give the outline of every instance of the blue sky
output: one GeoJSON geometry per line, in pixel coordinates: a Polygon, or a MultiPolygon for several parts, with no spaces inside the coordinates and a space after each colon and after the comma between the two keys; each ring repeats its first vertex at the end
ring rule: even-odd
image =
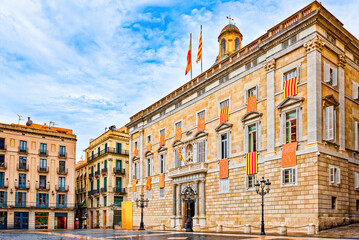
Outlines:
{"type": "MultiPolygon", "coordinates": [[[[72,128],[78,137],[77,156],[79,160],[90,139],[102,134],[105,128],[114,124],[119,127],[125,125],[131,116],[189,80],[189,76],[184,76],[189,39],[189,33],[193,32],[193,59],[197,50],[200,25],[203,24],[203,60],[204,70],[213,64],[218,53],[217,37],[223,27],[228,23],[226,16],[231,15],[244,36],[243,43],[245,45],[261,35],[268,29],[311,2],[303,0],[290,1],[286,0],[236,1],[200,0],[144,0],[130,1],[92,0],[60,1],[20,0],[12,1],[0,0],[0,86],[1,106],[0,122],[8,123],[17,122],[17,113],[25,118],[29,116],[37,123],[48,123],[53,120],[61,127],[72,128]]],[[[324,0],[323,5],[336,16],[352,34],[359,38],[359,1],[354,0],[348,1],[324,0]]],[[[194,64],[193,77],[200,73],[200,64],[194,64]]]]}

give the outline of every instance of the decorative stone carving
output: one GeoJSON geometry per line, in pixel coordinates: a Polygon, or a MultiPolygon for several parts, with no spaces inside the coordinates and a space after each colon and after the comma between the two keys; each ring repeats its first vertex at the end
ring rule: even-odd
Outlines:
{"type": "Polygon", "coordinates": [[[345,55],[339,55],[338,59],[338,63],[339,67],[345,68],[346,62],[347,64],[346,57],[345,55]]]}
{"type": "Polygon", "coordinates": [[[193,162],[193,149],[192,144],[188,144],[186,148],[186,164],[194,163],[193,162]]]}
{"type": "Polygon", "coordinates": [[[272,59],[265,64],[265,69],[267,72],[275,70],[276,65],[275,64],[275,60],[274,58],[272,59]]]}
{"type": "Polygon", "coordinates": [[[322,39],[317,36],[315,36],[315,37],[303,44],[305,48],[307,53],[311,52],[312,51],[316,50],[320,52],[321,52],[325,44],[325,43],[322,39]]]}

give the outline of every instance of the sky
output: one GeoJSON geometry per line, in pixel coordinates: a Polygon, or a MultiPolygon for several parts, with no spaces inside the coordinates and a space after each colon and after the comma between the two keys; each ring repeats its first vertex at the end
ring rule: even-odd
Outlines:
{"type": "MultiPolygon", "coordinates": [[[[207,69],[213,64],[218,53],[218,36],[222,28],[229,23],[225,16],[231,16],[243,35],[242,47],[265,33],[269,29],[311,2],[306,0],[253,0],[233,1],[205,0],[120,0],[61,0],[0,0],[0,123],[18,123],[18,113],[24,117],[23,125],[29,116],[34,122],[42,124],[54,121],[58,127],[71,128],[77,136],[77,162],[84,156],[83,150],[89,145],[89,139],[98,137],[111,125],[122,126],[129,122],[130,117],[190,80],[189,74],[184,76],[189,41],[189,33],[193,34],[193,60],[196,56],[201,25],[203,25],[203,68],[207,69]]],[[[346,29],[359,39],[359,0],[322,0],[322,4],[341,21],[346,29]]],[[[193,78],[200,73],[200,64],[193,64],[193,78]]]]}

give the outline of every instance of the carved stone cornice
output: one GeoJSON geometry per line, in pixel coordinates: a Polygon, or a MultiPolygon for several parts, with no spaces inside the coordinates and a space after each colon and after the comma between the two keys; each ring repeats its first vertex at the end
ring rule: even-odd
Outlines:
{"type": "Polygon", "coordinates": [[[274,58],[270,60],[265,64],[264,68],[265,66],[265,69],[267,72],[275,70],[276,65],[275,64],[275,60],[274,58]]]}
{"type": "Polygon", "coordinates": [[[305,43],[304,44],[305,49],[308,54],[310,52],[316,50],[320,52],[321,52],[325,44],[325,43],[322,39],[317,36],[315,36],[315,37],[311,39],[305,43]]]}
{"type": "Polygon", "coordinates": [[[345,55],[339,55],[338,58],[338,63],[339,67],[345,68],[347,62],[346,57],[345,55]]]}

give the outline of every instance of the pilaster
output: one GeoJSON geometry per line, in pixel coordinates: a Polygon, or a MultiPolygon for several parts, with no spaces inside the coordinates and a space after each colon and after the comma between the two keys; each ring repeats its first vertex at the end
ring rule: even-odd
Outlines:
{"type": "Polygon", "coordinates": [[[265,64],[265,69],[267,72],[267,102],[266,100],[267,106],[267,151],[269,154],[269,156],[272,152],[274,155],[275,145],[275,66],[275,60],[274,58],[270,60],[265,64]]]}
{"type": "Polygon", "coordinates": [[[339,150],[345,151],[345,71],[346,59],[345,55],[339,55],[338,63],[339,67],[338,72],[338,78],[339,98],[339,150]]]}
{"type": "Polygon", "coordinates": [[[200,180],[199,186],[200,194],[199,192],[200,210],[199,223],[201,227],[204,227],[206,225],[206,221],[205,204],[205,182],[203,179],[201,182],[200,180]]]}

